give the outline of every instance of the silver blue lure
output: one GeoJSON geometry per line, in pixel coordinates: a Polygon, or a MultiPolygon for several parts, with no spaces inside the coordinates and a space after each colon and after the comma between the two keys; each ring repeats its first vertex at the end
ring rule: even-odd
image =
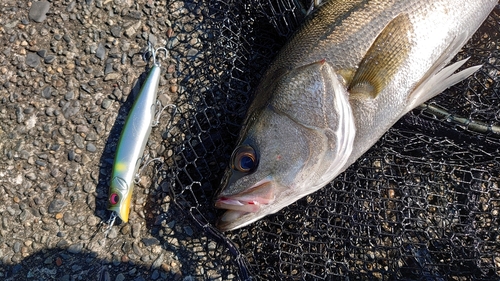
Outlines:
{"type": "Polygon", "coordinates": [[[158,51],[163,50],[168,53],[164,47],[151,51],[153,59],[153,64],[130,111],[118,142],[112,173],[111,181],[109,189],[108,206],[108,210],[114,211],[123,222],[128,222],[132,195],[134,186],[134,180],[142,160],[143,153],[150,134],[155,116],[157,95],[161,71],[161,67],[155,55],[158,51]]]}

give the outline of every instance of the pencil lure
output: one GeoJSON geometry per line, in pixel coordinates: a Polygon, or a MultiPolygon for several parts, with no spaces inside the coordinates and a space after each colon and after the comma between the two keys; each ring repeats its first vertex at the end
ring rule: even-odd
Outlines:
{"type": "Polygon", "coordinates": [[[108,210],[114,211],[123,222],[128,222],[131,201],[134,185],[134,180],[140,165],[144,150],[150,134],[155,115],[156,107],[157,94],[161,70],[160,64],[156,62],[155,51],[152,52],[154,62],[147,76],[129,113],[119,139],[115,156],[109,190],[108,205],[108,210]]]}

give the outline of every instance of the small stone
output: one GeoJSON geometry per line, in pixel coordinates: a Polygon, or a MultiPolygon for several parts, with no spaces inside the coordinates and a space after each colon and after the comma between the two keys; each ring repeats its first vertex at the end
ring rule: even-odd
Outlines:
{"type": "Polygon", "coordinates": [[[63,216],[63,220],[66,225],[72,226],[78,224],[79,222],[78,218],[73,214],[70,212],[65,212],[63,216]]]}
{"type": "Polygon", "coordinates": [[[60,257],[56,257],[55,262],[58,267],[62,265],[63,263],[62,259],[60,257]]]}
{"type": "Polygon", "coordinates": [[[92,152],[96,152],[97,148],[96,147],[93,143],[88,143],[86,147],[87,151],[92,152]]]}
{"type": "Polygon", "coordinates": [[[158,270],[154,270],[151,276],[151,279],[154,280],[158,279],[160,275],[158,270]]]}
{"type": "Polygon", "coordinates": [[[155,36],[151,33],[149,33],[148,38],[149,44],[150,42],[152,46],[155,46],[157,44],[157,40],[156,36],[155,36]]]}
{"type": "Polygon", "coordinates": [[[127,27],[124,31],[124,35],[128,37],[128,38],[132,38],[137,32],[138,28],[142,25],[141,21],[139,21],[135,24],[133,24],[127,27]]]}
{"type": "Polygon", "coordinates": [[[119,79],[122,75],[121,73],[113,72],[111,73],[110,73],[106,75],[105,76],[103,80],[106,81],[115,80],[119,79]]]}
{"type": "Polygon", "coordinates": [[[179,39],[176,37],[171,37],[167,42],[166,48],[168,49],[172,49],[176,47],[178,44],[179,46],[179,39]]]}
{"type": "Polygon", "coordinates": [[[138,20],[141,19],[142,13],[140,11],[134,10],[135,11],[130,11],[128,15],[128,17],[138,20]]]}
{"type": "Polygon", "coordinates": [[[55,60],[56,57],[53,55],[48,55],[44,58],[44,62],[47,64],[52,64],[55,60]]]}
{"type": "Polygon", "coordinates": [[[75,144],[78,148],[83,149],[85,147],[84,144],[84,140],[82,136],[78,134],[74,134],[74,135],[73,139],[75,144]]]}
{"type": "Polygon", "coordinates": [[[55,218],[58,220],[63,218],[63,214],[61,213],[56,213],[55,218]]]}
{"type": "Polygon", "coordinates": [[[92,89],[89,85],[85,84],[82,84],[81,87],[81,89],[90,94],[92,94],[93,90],[92,89]]]}
{"type": "Polygon", "coordinates": [[[120,232],[124,235],[126,235],[130,233],[131,229],[130,224],[125,224],[122,228],[120,232]]]}
{"type": "Polygon", "coordinates": [[[39,66],[40,62],[40,57],[35,53],[28,53],[26,57],[25,63],[30,67],[35,68],[39,66]]]}
{"type": "Polygon", "coordinates": [[[164,254],[161,254],[153,263],[151,266],[151,269],[155,269],[160,268],[163,263],[164,259],[164,254]]]}
{"type": "Polygon", "coordinates": [[[95,191],[95,186],[92,184],[87,182],[87,184],[86,182],[83,186],[83,191],[87,193],[91,193],[91,192],[95,191]]]}
{"type": "Polygon", "coordinates": [[[50,7],[50,3],[47,1],[39,1],[33,3],[29,11],[29,18],[34,21],[39,23],[44,21],[46,18],[46,13],[49,11],[50,7]]]}
{"type": "Polygon", "coordinates": [[[49,86],[45,87],[42,91],[42,96],[47,99],[50,99],[52,95],[53,89],[51,86],[49,86]]]}
{"type": "Polygon", "coordinates": [[[111,106],[112,102],[112,100],[108,99],[104,99],[101,105],[101,106],[103,109],[107,109],[111,106]]]}
{"type": "Polygon", "coordinates": [[[100,221],[101,220],[94,216],[89,216],[86,221],[89,226],[96,226],[100,221]]]}
{"type": "Polygon", "coordinates": [[[65,95],[65,99],[69,101],[69,100],[73,99],[75,95],[73,91],[68,91],[65,95]]]}
{"type": "Polygon", "coordinates": [[[46,115],[51,117],[54,116],[54,108],[50,107],[48,107],[47,109],[46,107],[45,113],[46,115]]]}
{"type": "Polygon", "coordinates": [[[79,133],[86,133],[84,134],[88,133],[89,129],[87,126],[83,125],[78,125],[76,128],[76,132],[79,133]]]}
{"type": "Polygon", "coordinates": [[[75,155],[76,155],[74,150],[69,150],[68,153],[68,160],[71,161],[75,160],[75,155]]]}
{"type": "Polygon", "coordinates": [[[56,243],[56,246],[60,248],[64,248],[68,246],[68,242],[65,240],[60,240],[60,241],[56,243]]]}
{"type": "Polygon", "coordinates": [[[80,109],[80,105],[79,101],[75,100],[72,100],[65,103],[62,108],[63,116],[67,119],[75,115],[79,112],[80,109]]]}
{"type": "Polygon", "coordinates": [[[105,57],[105,48],[103,43],[99,43],[98,47],[95,54],[97,58],[100,58],[98,59],[103,60],[105,57]]]}
{"type": "Polygon", "coordinates": [[[33,172],[28,172],[30,173],[26,174],[26,178],[30,179],[31,180],[36,180],[37,178],[35,173],[33,172]]]}
{"type": "Polygon", "coordinates": [[[43,182],[39,184],[39,186],[42,191],[46,191],[50,188],[50,184],[43,182]]]}
{"type": "Polygon", "coordinates": [[[15,253],[19,253],[20,252],[21,244],[19,241],[16,241],[13,246],[13,249],[15,253]]]}
{"type": "Polygon", "coordinates": [[[121,273],[120,273],[116,276],[115,281],[123,281],[125,280],[125,276],[121,273]]]}
{"type": "Polygon", "coordinates": [[[178,89],[178,86],[176,85],[171,85],[169,89],[171,91],[169,92],[176,93],[178,89]]]}
{"type": "Polygon", "coordinates": [[[159,239],[153,238],[142,238],[141,240],[147,248],[148,247],[149,247],[153,245],[157,245],[161,243],[157,240],[159,239]]]}
{"type": "Polygon", "coordinates": [[[122,27],[118,25],[113,25],[115,26],[112,26],[110,31],[111,31],[112,36],[116,38],[120,38],[122,34],[121,35],[122,27]]]}
{"type": "Polygon", "coordinates": [[[66,11],[69,12],[73,11],[74,8],[76,4],[76,1],[71,1],[73,2],[70,2],[66,8],[66,11]]]}
{"type": "Polygon", "coordinates": [[[139,256],[142,256],[143,254],[138,242],[133,242],[132,244],[132,248],[134,253],[139,256]]]}
{"type": "Polygon", "coordinates": [[[60,212],[67,204],[67,202],[63,200],[57,199],[55,199],[51,201],[48,208],[48,212],[51,213],[51,214],[60,212]]]}
{"type": "Polygon", "coordinates": [[[113,229],[112,227],[108,233],[107,238],[112,239],[116,238],[118,235],[118,230],[117,232],[116,227],[113,227],[113,229]]]}
{"type": "Polygon", "coordinates": [[[161,269],[166,272],[170,272],[171,268],[169,264],[165,263],[162,263],[161,265],[161,269]]]}
{"type": "MultiPolygon", "coordinates": [[[[107,62],[105,66],[104,75],[106,75],[113,72],[114,70],[113,71],[113,66],[112,62],[107,62]]],[[[110,60],[109,58],[108,60],[110,60]]]]}
{"type": "Polygon", "coordinates": [[[167,37],[170,38],[174,36],[174,32],[172,28],[170,27],[169,27],[166,32],[167,37]]]}
{"type": "Polygon", "coordinates": [[[48,51],[44,49],[40,49],[42,50],[37,51],[37,53],[40,57],[44,58],[46,56],[47,52],[48,51]]]}
{"type": "Polygon", "coordinates": [[[50,148],[50,150],[55,151],[59,151],[59,150],[61,146],[60,144],[53,144],[50,148]]]}
{"type": "Polygon", "coordinates": [[[68,34],[64,34],[66,35],[62,35],[64,36],[62,37],[65,42],[70,43],[71,43],[71,38],[68,34]]]}
{"type": "Polygon", "coordinates": [[[132,237],[135,238],[139,237],[141,228],[141,225],[138,223],[136,223],[132,225],[132,237]]]}
{"type": "Polygon", "coordinates": [[[68,247],[67,251],[74,254],[78,254],[81,253],[82,249],[83,249],[83,245],[80,243],[76,243],[78,244],[73,244],[68,247]]]}
{"type": "Polygon", "coordinates": [[[190,49],[189,49],[186,55],[188,55],[186,56],[193,60],[196,59],[199,53],[199,50],[192,48],[190,49]]]}

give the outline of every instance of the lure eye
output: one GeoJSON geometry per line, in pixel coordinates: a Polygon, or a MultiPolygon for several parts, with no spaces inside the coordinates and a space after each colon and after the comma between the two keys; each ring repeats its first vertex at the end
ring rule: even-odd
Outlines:
{"type": "Polygon", "coordinates": [[[255,151],[251,146],[247,145],[243,145],[238,147],[237,147],[233,153],[232,160],[232,168],[238,171],[246,173],[254,170],[257,166],[257,157],[255,151]]]}
{"type": "Polygon", "coordinates": [[[119,195],[115,193],[113,193],[109,198],[109,202],[113,205],[117,204],[119,200],[119,195]]]}

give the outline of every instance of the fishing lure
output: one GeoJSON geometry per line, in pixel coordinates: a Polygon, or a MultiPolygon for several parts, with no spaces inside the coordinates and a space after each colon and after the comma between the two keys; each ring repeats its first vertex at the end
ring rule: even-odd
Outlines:
{"type": "Polygon", "coordinates": [[[155,115],[157,94],[161,71],[161,67],[159,63],[156,59],[156,52],[163,50],[167,53],[166,48],[161,48],[151,51],[153,59],[153,64],[143,85],[130,111],[120,136],[116,151],[109,190],[108,205],[108,210],[114,211],[123,222],[128,222],[130,208],[132,195],[135,182],[134,181],[139,167],[142,161],[142,156],[148,139],[150,134],[155,115]]]}

